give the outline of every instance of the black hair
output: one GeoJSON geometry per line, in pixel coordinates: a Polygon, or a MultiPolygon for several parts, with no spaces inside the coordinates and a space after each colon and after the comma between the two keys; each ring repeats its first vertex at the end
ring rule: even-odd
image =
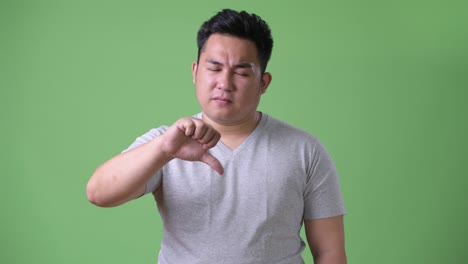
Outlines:
{"type": "Polygon", "coordinates": [[[271,35],[271,31],[267,23],[254,13],[250,14],[245,11],[240,11],[240,12],[229,9],[223,9],[201,25],[197,35],[198,55],[197,61],[199,61],[200,55],[204,48],[207,40],[211,35],[216,33],[221,34],[225,34],[253,41],[256,46],[262,73],[264,73],[271,55],[273,46],[273,40],[271,35]]]}

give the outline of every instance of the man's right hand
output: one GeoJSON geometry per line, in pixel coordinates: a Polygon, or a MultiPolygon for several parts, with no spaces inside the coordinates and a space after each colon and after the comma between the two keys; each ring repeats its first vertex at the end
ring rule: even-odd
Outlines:
{"type": "Polygon", "coordinates": [[[169,128],[163,136],[162,149],[169,157],[190,161],[200,161],[205,163],[211,167],[221,175],[224,173],[224,169],[218,159],[217,159],[208,152],[209,149],[215,146],[220,139],[220,133],[211,126],[202,121],[201,119],[186,117],[178,120],[169,128]]]}

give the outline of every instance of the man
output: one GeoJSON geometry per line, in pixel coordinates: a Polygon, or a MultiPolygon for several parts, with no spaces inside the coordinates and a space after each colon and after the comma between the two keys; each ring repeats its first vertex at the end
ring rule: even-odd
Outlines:
{"type": "Polygon", "coordinates": [[[160,263],[303,263],[301,255],[305,245],[299,234],[303,222],[315,264],[346,263],[343,221],[344,208],[335,168],[327,152],[317,139],[308,133],[293,127],[257,110],[261,96],[265,93],[272,79],[271,74],[265,71],[272,50],[273,42],[268,25],[257,15],[224,9],[202,25],[198,33],[198,60],[192,64],[193,79],[196,89],[196,96],[203,112],[198,115],[179,119],[171,127],[163,126],[152,130],[140,137],[125,151],[101,165],[92,176],[87,186],[87,197],[93,204],[105,207],[116,206],[149,193],[154,195],[163,221],[164,235],[158,259],[160,263]]]}

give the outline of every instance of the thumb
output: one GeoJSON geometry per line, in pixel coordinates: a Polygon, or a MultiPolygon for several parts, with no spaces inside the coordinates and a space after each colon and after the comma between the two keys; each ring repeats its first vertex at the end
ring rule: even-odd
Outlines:
{"type": "Polygon", "coordinates": [[[208,152],[204,152],[206,153],[201,157],[200,161],[208,165],[221,175],[225,174],[224,173],[224,169],[223,167],[217,158],[216,158],[208,152]]]}

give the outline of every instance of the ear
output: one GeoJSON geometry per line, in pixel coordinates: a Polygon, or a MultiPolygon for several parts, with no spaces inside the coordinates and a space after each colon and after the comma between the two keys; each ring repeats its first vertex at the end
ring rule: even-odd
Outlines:
{"type": "Polygon", "coordinates": [[[262,76],[261,81],[261,91],[260,89],[261,94],[264,94],[266,91],[272,80],[272,76],[269,72],[265,72],[262,76]]]}
{"type": "Polygon", "coordinates": [[[192,80],[194,84],[196,82],[196,78],[197,68],[198,67],[197,62],[193,62],[192,65],[192,80]]]}

